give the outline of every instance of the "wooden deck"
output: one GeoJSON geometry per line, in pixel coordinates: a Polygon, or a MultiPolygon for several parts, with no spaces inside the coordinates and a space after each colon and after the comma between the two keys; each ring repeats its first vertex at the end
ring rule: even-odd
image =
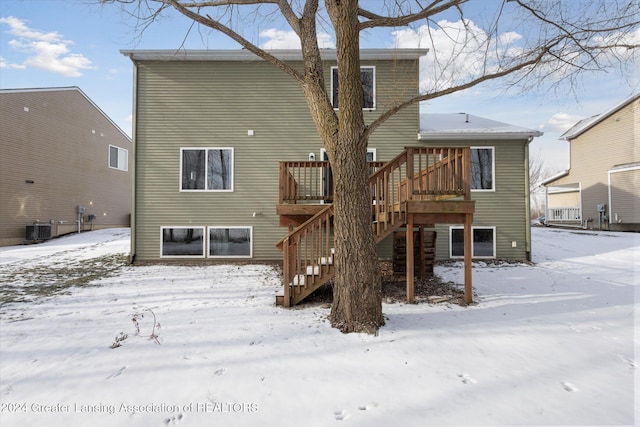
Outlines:
{"type": "MultiPolygon", "coordinates": [[[[406,227],[407,272],[413,272],[413,228],[418,227],[432,227],[436,224],[464,224],[465,302],[470,303],[472,299],[471,276],[471,224],[476,202],[470,200],[470,149],[466,147],[409,147],[390,162],[371,162],[370,188],[372,197],[372,229],[378,243],[399,228],[406,227]]],[[[289,307],[300,302],[321,285],[331,280],[335,273],[333,263],[334,250],[333,235],[332,181],[329,162],[304,161],[304,162],[280,162],[280,188],[279,201],[276,210],[280,218],[280,225],[289,227],[290,233],[276,244],[283,253],[283,277],[284,295],[277,297],[276,303],[289,307]]],[[[407,274],[407,302],[413,302],[414,274],[407,274]]]]}

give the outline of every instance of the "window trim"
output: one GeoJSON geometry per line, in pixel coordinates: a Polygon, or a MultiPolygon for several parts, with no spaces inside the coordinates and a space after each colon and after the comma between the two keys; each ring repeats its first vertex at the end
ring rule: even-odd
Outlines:
{"type": "MultiPolygon", "coordinates": [[[[377,161],[377,148],[375,148],[367,147],[367,154],[372,153],[374,162],[377,161]]],[[[322,162],[325,158],[326,154],[326,149],[322,147],[319,150],[320,155],[320,159],[322,162]]],[[[328,161],[328,157],[327,160],[325,161],[328,161]]]]}
{"type": "MultiPolygon", "coordinates": [[[[495,259],[497,256],[497,241],[496,226],[472,226],[472,239],[474,230],[478,229],[485,230],[492,230],[493,236],[493,246],[492,250],[493,254],[492,256],[476,256],[475,253],[474,241],[471,246],[472,250],[472,258],[477,259],[495,259]]],[[[464,226],[460,225],[453,225],[449,227],[449,259],[463,259],[465,255],[453,255],[453,230],[464,230],[464,226]]]]}
{"type": "MultiPolygon", "coordinates": [[[[320,154],[320,160],[322,161],[328,161],[328,158],[327,153],[325,148],[320,148],[319,152],[320,154]],[[326,160],[325,159],[326,156],[326,160]]],[[[375,148],[367,147],[367,154],[372,152],[373,160],[371,161],[377,161],[377,148],[375,148]]],[[[323,197],[325,195],[326,187],[324,183],[325,181],[325,173],[326,173],[323,169],[322,174],[322,178],[321,193],[323,197]]],[[[325,202],[321,200],[321,204],[325,204],[325,202]]]]}
{"type": "MultiPolygon", "coordinates": [[[[227,193],[234,192],[235,184],[235,152],[234,147],[226,147],[209,146],[205,147],[180,147],[180,154],[179,161],[180,165],[179,170],[179,178],[178,183],[180,192],[190,193],[197,192],[214,192],[227,193]],[[205,189],[184,189],[182,180],[183,178],[183,167],[184,163],[183,158],[183,154],[185,150],[203,150],[207,152],[210,150],[231,150],[231,168],[230,172],[231,178],[230,189],[210,189],[206,188],[208,185],[208,179],[205,179],[205,189]]],[[[205,157],[205,172],[208,168],[208,153],[205,157]]]]}
{"type": "Polygon", "coordinates": [[[118,170],[126,172],[128,171],[128,150],[114,145],[113,144],[109,144],[108,155],[108,167],[111,169],[118,170]],[[117,162],[117,166],[115,167],[111,166],[111,148],[116,148],[118,151],[117,162]],[[123,163],[124,163],[123,167],[120,167],[120,153],[122,152],[126,154],[125,158],[123,163]]]}
{"type": "Polygon", "coordinates": [[[253,236],[253,226],[221,226],[218,225],[214,226],[207,226],[206,234],[207,238],[206,245],[206,258],[217,259],[239,259],[237,258],[249,259],[253,258],[253,247],[254,243],[253,236]],[[210,231],[213,229],[249,229],[249,255],[211,255],[210,250],[211,241],[210,236],[210,231]]]}
{"type": "Polygon", "coordinates": [[[202,226],[182,226],[177,225],[173,226],[160,226],[160,258],[169,258],[192,259],[202,259],[206,257],[207,245],[206,240],[205,242],[204,237],[209,235],[204,233],[207,233],[206,227],[202,226]],[[203,235],[202,250],[202,255],[164,255],[163,246],[163,233],[165,229],[198,229],[202,230],[203,235]]]}
{"type": "MultiPolygon", "coordinates": [[[[369,108],[362,107],[363,111],[375,111],[377,107],[376,74],[376,66],[372,65],[361,65],[359,69],[371,69],[373,74],[373,85],[372,89],[373,93],[373,106],[369,108]]],[[[334,69],[336,70],[339,68],[336,66],[331,66],[330,71],[330,101],[332,106],[335,105],[334,98],[334,79],[333,77],[334,73],[334,69]]],[[[337,112],[340,108],[333,107],[337,112]]]]}
{"type": "Polygon", "coordinates": [[[495,154],[495,146],[471,146],[470,148],[471,150],[478,149],[490,149],[491,151],[492,171],[491,169],[492,177],[492,188],[488,189],[475,189],[471,188],[471,192],[476,192],[480,193],[485,192],[496,192],[496,175],[495,171],[496,167],[495,154]]]}

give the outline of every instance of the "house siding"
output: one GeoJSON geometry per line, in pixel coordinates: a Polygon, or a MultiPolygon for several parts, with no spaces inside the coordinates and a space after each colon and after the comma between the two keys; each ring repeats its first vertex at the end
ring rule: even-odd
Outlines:
{"type": "MultiPolygon", "coordinates": [[[[570,140],[570,170],[568,175],[548,184],[551,187],[565,184],[580,183],[581,187],[582,213],[582,219],[589,221],[589,227],[597,227],[599,218],[597,205],[609,203],[609,182],[608,171],[616,165],[635,163],[640,161],[640,144],[637,143],[640,126],[640,99],[636,98],[583,133],[570,140]]],[[[637,189],[629,194],[631,205],[638,205],[640,196],[637,189]]],[[[559,202],[555,199],[561,195],[549,194],[549,206],[557,206],[559,202]]],[[[609,216],[613,213],[608,206],[606,214],[609,216]]],[[[633,174],[637,175],[640,171],[636,170],[633,174]]]]}
{"type": "Polygon", "coordinates": [[[611,228],[625,229],[627,224],[640,224],[640,197],[638,194],[640,187],[640,166],[636,168],[617,172],[610,174],[611,194],[610,206],[611,218],[611,228]]]}
{"type": "MultiPolygon", "coordinates": [[[[244,226],[253,228],[253,259],[258,260],[281,260],[281,255],[274,246],[286,234],[287,229],[278,226],[279,219],[275,211],[278,200],[278,165],[281,160],[306,160],[311,151],[318,157],[322,146],[312,121],[301,89],[289,76],[262,61],[137,61],[136,86],[136,166],[136,220],[133,252],[137,261],[154,261],[160,258],[160,229],[164,226],[244,226]],[[180,192],[180,147],[234,147],[234,192],[180,192]]],[[[376,65],[376,111],[364,113],[366,121],[376,118],[381,110],[398,98],[417,93],[417,60],[403,61],[363,61],[361,65],[376,65]]],[[[377,160],[390,160],[406,146],[415,144],[418,125],[418,107],[414,106],[401,112],[376,131],[370,140],[369,146],[377,149],[377,160]]],[[[326,85],[330,85],[330,66],[336,64],[328,61],[325,67],[326,85]]]]}
{"type": "MultiPolygon", "coordinates": [[[[85,206],[84,220],[91,214],[96,216],[92,228],[129,227],[131,207],[131,174],[132,150],[131,141],[98,109],[76,88],[61,89],[7,90],[0,93],[0,141],[2,149],[0,160],[0,245],[19,244],[25,240],[25,226],[35,222],[52,223],[52,236],[77,231],[77,205],[85,206]],[[109,168],[109,145],[117,146],[128,151],[127,171],[109,168]]],[[[81,229],[88,229],[92,226],[86,221],[81,229]]]]}
{"type": "Polygon", "coordinates": [[[549,197],[549,203],[548,208],[553,208],[574,207],[580,205],[580,193],[578,189],[574,191],[570,191],[558,193],[550,194],[549,197]]]}
{"type": "MultiPolygon", "coordinates": [[[[493,147],[495,163],[494,191],[472,191],[471,196],[476,202],[472,226],[476,228],[495,227],[495,244],[496,250],[495,257],[503,259],[527,259],[530,244],[527,240],[527,208],[526,199],[528,195],[527,181],[528,165],[526,165],[526,150],[527,140],[475,140],[471,144],[467,141],[430,141],[428,145],[441,146],[493,147]],[[516,242],[516,247],[512,247],[512,242],[516,242]]],[[[450,250],[450,228],[453,224],[437,225],[436,259],[442,260],[449,258],[450,250]]]]}

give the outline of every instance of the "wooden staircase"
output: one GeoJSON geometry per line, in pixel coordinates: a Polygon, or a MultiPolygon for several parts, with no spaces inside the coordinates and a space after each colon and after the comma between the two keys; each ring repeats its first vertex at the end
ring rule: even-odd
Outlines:
{"type": "MultiPolygon", "coordinates": [[[[447,214],[453,215],[452,220],[459,221],[461,212],[467,214],[474,204],[470,200],[470,149],[466,147],[409,147],[389,162],[377,165],[369,180],[372,202],[372,228],[377,244],[400,227],[422,223],[427,223],[433,226],[431,221],[444,221],[447,214]],[[461,199],[465,202],[460,209],[458,204],[443,206],[454,202],[448,200],[461,199]]],[[[318,211],[277,243],[277,247],[283,254],[283,295],[276,296],[276,304],[288,307],[299,303],[321,286],[332,280],[335,275],[333,233],[333,220],[334,210],[332,204],[318,205],[318,211]]],[[[314,198],[307,181],[318,182],[317,173],[310,168],[319,167],[326,169],[328,165],[323,162],[305,162],[301,173],[302,162],[280,162],[281,185],[280,199],[295,203],[298,199],[307,201],[314,198]],[[298,195],[301,190],[304,194],[298,195]]],[[[310,213],[308,205],[302,205],[306,211],[310,213]]],[[[284,207],[279,212],[287,212],[284,207]]]]}

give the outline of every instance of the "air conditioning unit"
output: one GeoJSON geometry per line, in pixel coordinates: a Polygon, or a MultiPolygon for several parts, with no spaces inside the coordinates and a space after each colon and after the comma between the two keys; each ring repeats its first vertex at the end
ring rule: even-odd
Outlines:
{"type": "Polygon", "coordinates": [[[25,238],[27,241],[50,240],[51,238],[51,224],[34,224],[32,225],[26,225],[26,231],[25,238]]]}

